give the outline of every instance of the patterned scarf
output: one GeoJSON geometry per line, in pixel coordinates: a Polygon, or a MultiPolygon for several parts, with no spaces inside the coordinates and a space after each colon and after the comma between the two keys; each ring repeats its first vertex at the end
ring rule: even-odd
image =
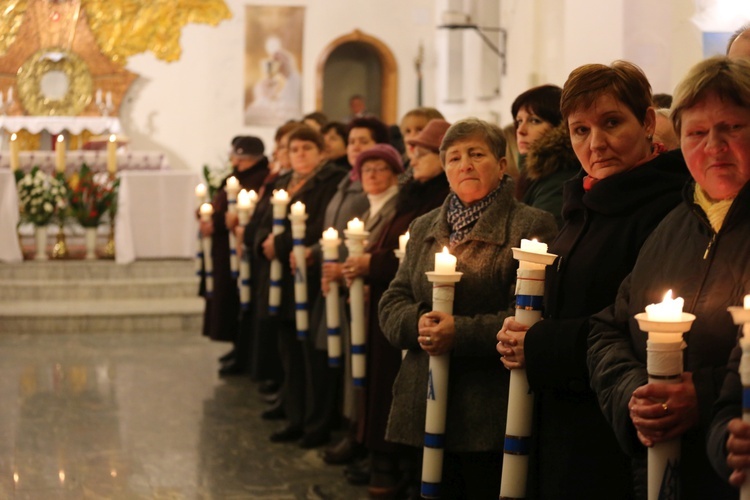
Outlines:
{"type": "Polygon", "coordinates": [[[696,182],[694,193],[694,202],[702,208],[715,232],[718,233],[722,226],[725,218],[735,198],[717,201],[710,198],[700,186],[696,182]]]}
{"type": "Polygon", "coordinates": [[[499,186],[482,199],[468,206],[464,205],[455,193],[451,192],[449,195],[447,211],[447,221],[451,229],[449,240],[450,249],[453,249],[467,237],[484,211],[490,206],[497,196],[503,183],[501,182],[499,186]]]}

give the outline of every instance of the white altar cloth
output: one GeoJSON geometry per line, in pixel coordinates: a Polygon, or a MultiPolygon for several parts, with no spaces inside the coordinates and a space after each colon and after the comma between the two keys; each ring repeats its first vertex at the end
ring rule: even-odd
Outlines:
{"type": "Polygon", "coordinates": [[[198,225],[195,215],[196,205],[194,191],[201,178],[197,172],[185,171],[141,171],[132,170],[121,172],[115,231],[116,262],[122,264],[130,263],[139,258],[193,258],[195,254],[198,225]]]}
{"type": "MultiPolygon", "coordinates": [[[[169,162],[164,152],[152,151],[117,151],[117,171],[136,170],[153,170],[169,168],[169,162]]],[[[106,171],[107,165],[107,151],[72,150],[66,152],[66,173],[69,175],[78,170],[85,162],[93,171],[106,171]]],[[[55,172],[56,156],[55,151],[21,151],[19,155],[19,169],[28,172],[34,166],[39,166],[41,170],[47,173],[55,172]]],[[[0,168],[9,168],[11,154],[7,151],[0,151],[0,168]]]]}
{"type": "Polygon", "coordinates": [[[18,204],[18,200],[14,175],[9,169],[0,169],[0,261],[7,262],[20,262],[22,259],[22,254],[17,235],[17,226],[19,219],[18,204]]]}
{"type": "Polygon", "coordinates": [[[0,127],[10,133],[16,133],[24,128],[31,133],[36,134],[46,131],[54,135],[59,134],[66,130],[73,135],[79,135],[85,130],[97,135],[108,133],[120,134],[121,130],[120,120],[116,117],[86,116],[0,116],[0,127]]]}

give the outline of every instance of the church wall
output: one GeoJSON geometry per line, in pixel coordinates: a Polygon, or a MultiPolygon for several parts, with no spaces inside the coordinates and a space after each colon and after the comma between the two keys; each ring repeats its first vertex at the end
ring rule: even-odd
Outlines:
{"type": "MultiPolygon", "coordinates": [[[[262,136],[270,152],[274,129],[269,127],[247,127],[243,126],[245,5],[305,5],[306,9],[303,79],[303,112],[314,111],[316,72],[320,52],[334,39],[357,29],[382,40],[392,51],[398,63],[398,115],[416,106],[416,78],[414,63],[420,41],[424,44],[424,104],[436,106],[451,120],[472,115],[510,124],[509,108],[515,96],[531,86],[546,83],[562,85],[571,69],[587,62],[608,63],[617,58],[629,58],[643,67],[654,82],[654,91],[670,92],[689,67],[701,58],[700,32],[689,20],[693,13],[693,2],[672,0],[659,7],[659,16],[653,15],[653,2],[642,0],[502,0],[499,23],[508,30],[507,74],[502,77],[499,97],[479,96],[477,81],[482,41],[474,32],[463,33],[464,98],[458,102],[445,103],[446,60],[445,53],[447,30],[436,29],[449,0],[382,0],[371,2],[346,0],[256,1],[226,0],[234,17],[218,26],[186,25],[182,35],[183,56],[177,63],[165,63],[146,53],[131,58],[126,68],[141,75],[125,99],[121,114],[124,130],[131,138],[134,149],[160,149],[167,153],[174,168],[200,169],[203,164],[220,165],[226,156],[230,137],[241,133],[262,136]]],[[[462,3],[467,12],[472,11],[473,1],[462,3]]]]}

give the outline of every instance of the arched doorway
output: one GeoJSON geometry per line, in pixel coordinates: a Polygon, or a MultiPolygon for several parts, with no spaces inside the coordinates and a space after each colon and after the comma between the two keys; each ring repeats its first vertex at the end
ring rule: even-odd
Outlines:
{"type": "Polygon", "coordinates": [[[389,48],[381,41],[358,30],[351,33],[340,37],[330,43],[322,52],[317,65],[316,100],[316,109],[321,110],[333,120],[343,120],[349,115],[348,100],[351,95],[361,94],[365,97],[369,111],[375,114],[387,124],[397,123],[397,68],[395,59],[389,48]]]}

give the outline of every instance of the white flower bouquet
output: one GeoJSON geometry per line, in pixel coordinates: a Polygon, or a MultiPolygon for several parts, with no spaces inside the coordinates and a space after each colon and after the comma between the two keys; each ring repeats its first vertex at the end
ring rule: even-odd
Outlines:
{"type": "Polygon", "coordinates": [[[63,216],[67,206],[67,189],[64,182],[41,171],[38,167],[34,167],[30,172],[19,178],[17,186],[22,223],[30,223],[36,226],[45,226],[49,224],[57,217],[63,216]]]}

